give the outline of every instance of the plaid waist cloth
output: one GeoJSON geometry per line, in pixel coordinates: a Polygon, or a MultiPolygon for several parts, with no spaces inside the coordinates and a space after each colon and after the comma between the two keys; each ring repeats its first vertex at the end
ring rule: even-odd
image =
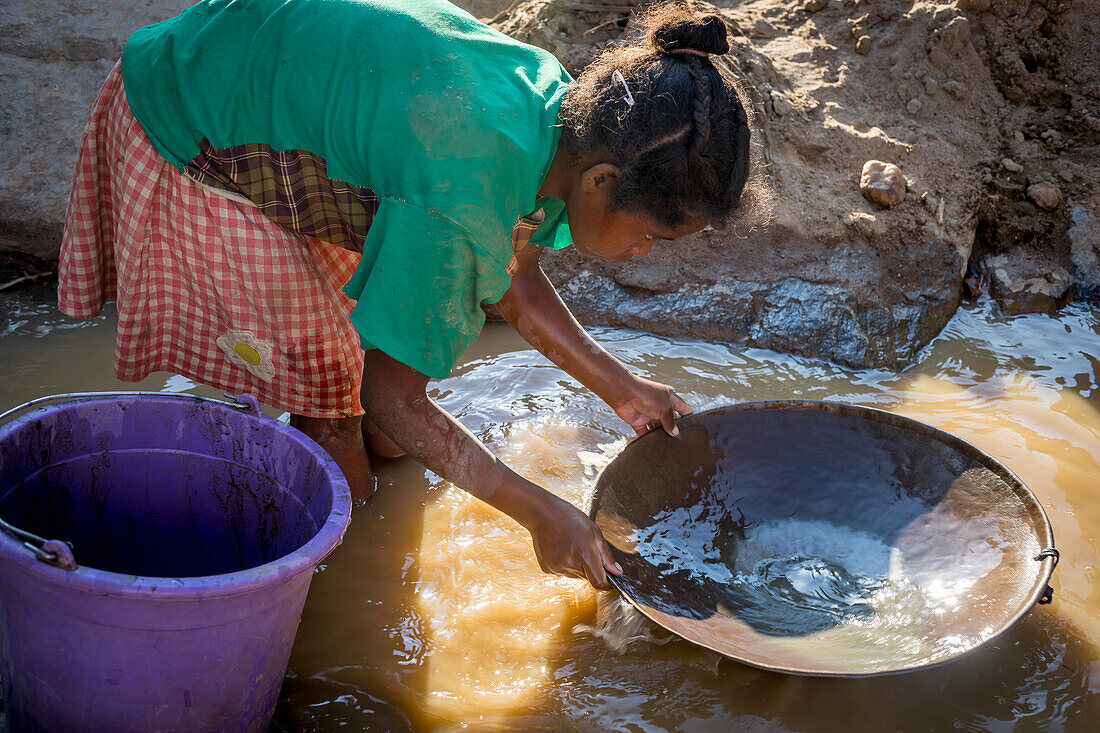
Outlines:
{"type": "MultiPolygon", "coordinates": [[[[359,254],[371,222],[378,209],[378,200],[373,191],[360,186],[327,178],[325,159],[307,151],[299,150],[278,151],[265,144],[246,144],[224,148],[212,148],[205,139],[200,142],[200,152],[186,167],[187,174],[204,185],[251,202],[269,219],[304,237],[318,238],[359,254]]],[[[540,208],[529,214],[518,217],[512,228],[511,241],[514,251],[524,248],[546,217],[544,210],[540,208]]]]}
{"type": "Polygon", "coordinates": [[[325,159],[307,151],[299,150],[278,151],[265,144],[246,144],[224,148],[212,148],[205,139],[200,142],[200,152],[186,168],[187,174],[201,183],[242,197],[258,207],[267,218],[302,236],[320,239],[353,252],[361,253],[363,242],[378,207],[378,200],[372,190],[328,178],[325,159]]]}

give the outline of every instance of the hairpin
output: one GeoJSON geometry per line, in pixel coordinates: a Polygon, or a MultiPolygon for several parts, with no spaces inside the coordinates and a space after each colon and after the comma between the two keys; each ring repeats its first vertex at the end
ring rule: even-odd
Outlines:
{"type": "Polygon", "coordinates": [[[625,94],[624,98],[628,106],[631,107],[635,105],[635,100],[623,76],[617,68],[612,75],[613,80],[615,84],[621,87],[625,94]]]}

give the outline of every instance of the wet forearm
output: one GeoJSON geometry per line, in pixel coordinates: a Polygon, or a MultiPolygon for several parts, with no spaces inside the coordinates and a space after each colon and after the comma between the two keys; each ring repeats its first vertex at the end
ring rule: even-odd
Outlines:
{"type": "Polygon", "coordinates": [[[575,319],[545,275],[539,270],[513,279],[512,287],[497,305],[497,309],[509,324],[528,342],[554,363],[579,381],[606,402],[612,402],[617,394],[622,394],[633,375],[623,364],[599,345],[575,319]]]}
{"type": "Polygon", "coordinates": [[[554,498],[549,492],[516,474],[498,459],[469,431],[427,396],[424,390],[427,378],[376,351],[368,352],[365,367],[363,402],[369,418],[403,449],[429,469],[473,495],[507,514],[526,527],[530,527],[543,513],[545,504],[554,498]]]}

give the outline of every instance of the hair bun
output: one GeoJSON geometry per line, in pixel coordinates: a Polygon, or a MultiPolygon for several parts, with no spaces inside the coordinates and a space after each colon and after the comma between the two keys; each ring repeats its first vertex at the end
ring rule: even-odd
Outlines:
{"type": "Polygon", "coordinates": [[[723,54],[728,53],[727,28],[723,19],[716,14],[696,14],[684,10],[660,13],[649,34],[650,40],[657,50],[664,53],[670,53],[682,49],[688,49],[710,54],[723,54]]]}

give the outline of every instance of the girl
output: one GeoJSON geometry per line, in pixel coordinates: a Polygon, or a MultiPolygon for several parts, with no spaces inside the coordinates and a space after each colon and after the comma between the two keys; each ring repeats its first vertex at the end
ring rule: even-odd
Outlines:
{"type": "Polygon", "coordinates": [[[667,387],[635,376],[594,341],[572,317],[538,266],[541,251],[573,244],[583,255],[620,260],[647,253],[656,239],[675,239],[727,220],[738,204],[748,171],[749,127],[737,93],[708,58],[728,51],[724,22],[672,5],[648,13],[642,42],[605,51],[574,83],[553,55],[499,34],[443,0],[203,0],[176,17],[133,34],[95,103],[78,161],[63,240],[59,306],[73,317],[95,316],[109,298],[118,300],[117,375],[128,382],[165,369],[230,392],[252,392],[261,402],[292,413],[292,423],[326,448],[342,468],[357,498],[371,495],[373,480],[367,451],[392,456],[406,451],[433,471],[513,517],[530,531],[542,570],[585,578],[597,588],[608,588],[607,573],[621,573],[597,528],[578,509],[512,472],[425,394],[429,378],[444,378],[484,324],[483,303],[494,307],[529,343],[607,402],[638,434],[659,427],[676,436],[675,415],[690,413],[690,407],[667,387]]]}

